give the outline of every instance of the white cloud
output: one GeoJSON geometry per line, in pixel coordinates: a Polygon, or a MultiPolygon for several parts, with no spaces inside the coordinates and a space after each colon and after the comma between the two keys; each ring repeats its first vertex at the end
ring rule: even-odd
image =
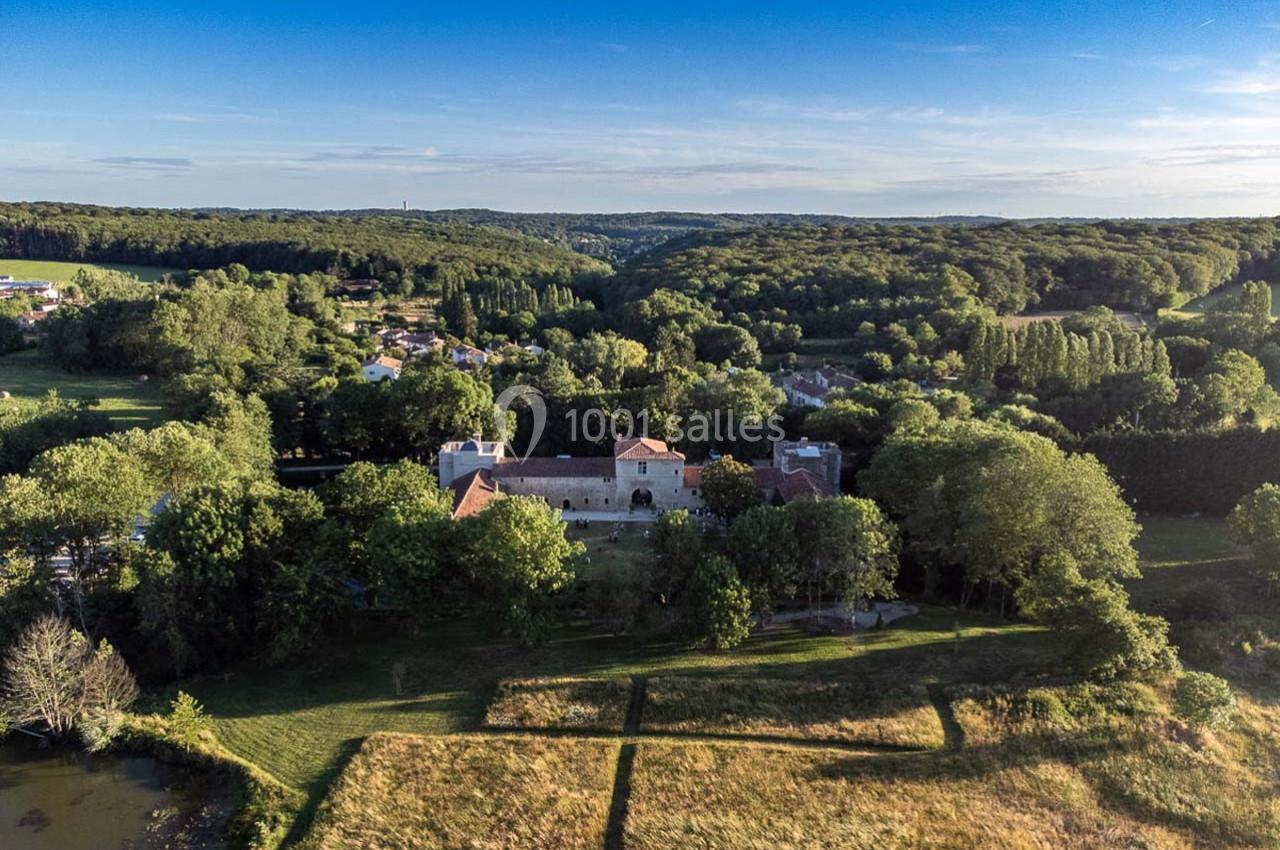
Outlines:
{"type": "Polygon", "coordinates": [[[1253,96],[1280,94],[1280,66],[1273,57],[1263,57],[1252,69],[1227,72],[1218,75],[1217,79],[1199,89],[1208,94],[1253,96]]]}

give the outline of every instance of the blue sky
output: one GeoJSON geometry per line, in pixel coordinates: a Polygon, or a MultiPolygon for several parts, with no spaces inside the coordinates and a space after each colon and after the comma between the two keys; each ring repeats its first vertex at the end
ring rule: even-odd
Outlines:
{"type": "Polygon", "coordinates": [[[655,209],[820,212],[866,215],[996,214],[1014,216],[1258,215],[1280,213],[1280,2],[870,3],[391,3],[387,2],[43,3],[0,1],[0,199],[65,200],[128,205],[344,208],[482,206],[513,210],[619,211],[655,209]]]}

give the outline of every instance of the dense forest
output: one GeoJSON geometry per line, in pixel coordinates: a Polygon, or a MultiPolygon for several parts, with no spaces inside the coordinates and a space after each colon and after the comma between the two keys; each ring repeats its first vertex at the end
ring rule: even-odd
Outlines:
{"type": "Polygon", "coordinates": [[[295,273],[326,272],[342,277],[377,278],[394,291],[406,282],[405,291],[435,291],[443,284],[492,277],[504,277],[565,282],[578,275],[607,272],[607,266],[580,254],[503,230],[388,216],[311,215],[286,212],[222,212],[119,208],[47,203],[0,204],[0,257],[121,263],[203,269],[239,263],[253,270],[295,273]]]}
{"type": "MultiPolygon", "coordinates": [[[[150,284],[117,270],[82,268],[61,289],[61,303],[18,292],[0,302],[0,353],[10,381],[27,362],[80,379],[121,378],[162,391],[165,421],[127,429],[86,396],[61,397],[57,381],[0,401],[0,646],[13,658],[37,657],[42,635],[73,648],[82,632],[98,650],[68,656],[91,672],[112,662],[122,696],[53,724],[29,710],[8,723],[105,746],[121,734],[113,712],[134,698],[133,670],[150,689],[320,656],[334,636],[393,626],[417,642],[445,617],[528,648],[571,628],[726,653],[785,608],[903,598],[985,612],[984,636],[1018,620],[1044,626],[1068,653],[1052,675],[1094,686],[1173,681],[1185,642],[1161,611],[1131,604],[1138,512],[1228,514],[1240,542],[1280,553],[1280,324],[1273,319],[1272,287],[1279,278],[1276,221],[906,225],[793,222],[743,229],[728,221],[677,236],[616,266],[496,226],[381,215],[122,210],[48,205],[0,206],[0,255],[167,264],[190,270],[150,284]],[[624,554],[616,535],[589,544],[538,496],[505,496],[466,516],[431,471],[446,441],[509,437],[494,417],[494,402],[517,384],[540,392],[547,417],[535,455],[607,456],[631,428],[669,443],[699,469],[700,509],[663,511],[624,554]],[[774,433],[837,443],[844,457],[838,495],[779,504],[763,495],[751,463],[772,458],[763,423],[774,433]],[[820,405],[794,388],[829,377],[820,405]],[[396,375],[376,381],[365,370],[388,357],[396,375]],[[378,279],[353,296],[348,275],[378,279]],[[310,478],[316,469],[342,470],[325,484],[310,478]]],[[[1247,567],[1250,598],[1277,584],[1270,555],[1247,567]]],[[[1223,630],[1187,653],[1235,651],[1244,634],[1223,630]]],[[[531,441],[535,415],[517,407],[513,447],[531,441]]],[[[933,645],[945,647],[957,612],[943,608],[933,645]]],[[[1247,632],[1250,645],[1277,647],[1270,625],[1247,632]]],[[[381,688],[405,675],[398,659],[377,671],[381,688]]],[[[181,728],[184,704],[176,698],[166,728],[181,728]]]]}
{"type": "Polygon", "coordinates": [[[979,216],[954,216],[931,219],[915,218],[856,218],[839,215],[657,212],[601,214],[549,213],[514,213],[481,209],[459,209],[430,211],[405,211],[402,215],[429,221],[491,226],[515,231],[616,263],[621,263],[669,240],[694,232],[795,225],[905,224],[909,225],[958,224],[979,225],[996,223],[1001,219],[979,216]]]}
{"type": "Polygon", "coordinates": [[[627,265],[620,282],[630,295],[665,287],[715,304],[726,312],[784,309],[812,335],[833,335],[864,320],[887,321],[947,306],[969,295],[1002,313],[1019,313],[1026,309],[1081,308],[1096,305],[1138,310],[1177,306],[1234,280],[1271,277],[1278,271],[1276,220],[1259,219],[1159,225],[1142,223],[1046,224],[1030,227],[1012,223],[983,227],[939,226],[796,226],[694,234],[667,243],[627,265]]]}

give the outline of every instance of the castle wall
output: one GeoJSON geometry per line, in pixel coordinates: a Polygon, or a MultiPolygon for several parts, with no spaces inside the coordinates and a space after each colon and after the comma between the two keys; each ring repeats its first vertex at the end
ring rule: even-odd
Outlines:
{"type": "Polygon", "coordinates": [[[618,505],[614,483],[598,477],[575,477],[503,477],[498,480],[502,492],[519,495],[532,495],[544,498],[551,507],[563,509],[567,500],[569,509],[580,510],[611,511],[626,510],[626,504],[618,505]]]}

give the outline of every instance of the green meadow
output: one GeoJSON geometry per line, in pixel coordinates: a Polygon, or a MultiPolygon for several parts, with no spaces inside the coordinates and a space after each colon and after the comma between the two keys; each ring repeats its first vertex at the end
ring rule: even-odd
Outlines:
{"type": "Polygon", "coordinates": [[[165,419],[162,390],[155,382],[143,382],[139,376],[70,373],[48,362],[38,348],[0,356],[0,391],[8,391],[13,398],[0,400],[0,404],[20,404],[41,399],[52,389],[64,398],[97,401],[96,409],[106,413],[117,427],[150,427],[161,423],[165,419]]]}
{"type": "Polygon", "coordinates": [[[0,258],[0,276],[7,275],[19,280],[45,280],[55,283],[65,283],[71,281],[81,268],[114,270],[131,274],[146,282],[159,282],[165,274],[181,272],[177,269],[154,266],[146,266],[122,264],[106,264],[0,258]]]}

